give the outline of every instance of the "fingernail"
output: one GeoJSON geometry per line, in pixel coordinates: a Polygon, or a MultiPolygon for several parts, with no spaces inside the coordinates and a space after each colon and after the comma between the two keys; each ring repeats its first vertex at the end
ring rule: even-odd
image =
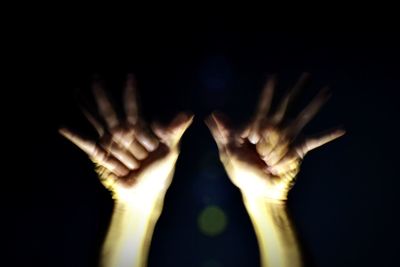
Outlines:
{"type": "Polygon", "coordinates": [[[249,141],[253,144],[257,144],[258,140],[259,142],[260,136],[255,132],[251,132],[249,136],[248,137],[249,141]]]}

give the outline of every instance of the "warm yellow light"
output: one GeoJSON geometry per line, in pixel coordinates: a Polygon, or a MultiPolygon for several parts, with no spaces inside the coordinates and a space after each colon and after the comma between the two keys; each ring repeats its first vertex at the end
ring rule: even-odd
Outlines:
{"type": "Polygon", "coordinates": [[[253,223],[260,248],[261,263],[263,267],[301,267],[302,265],[301,257],[294,230],[288,217],[285,204],[273,201],[274,202],[269,201],[264,198],[261,199],[244,196],[244,203],[251,219],[253,223]]]}

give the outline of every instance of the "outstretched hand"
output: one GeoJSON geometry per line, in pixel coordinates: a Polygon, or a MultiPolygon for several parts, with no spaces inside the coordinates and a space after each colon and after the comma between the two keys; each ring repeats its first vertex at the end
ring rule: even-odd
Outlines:
{"type": "Polygon", "coordinates": [[[308,152],[343,135],[345,131],[341,129],[335,129],[315,137],[310,137],[303,140],[298,139],[299,134],[305,126],[316,114],[329,97],[328,89],[324,88],[313,99],[298,115],[292,122],[286,124],[287,109],[299,89],[303,87],[308,75],[304,73],[294,88],[285,95],[275,111],[269,112],[276,82],[275,78],[269,79],[262,93],[255,116],[244,129],[239,131],[232,128],[222,114],[213,113],[205,120],[218,146],[221,160],[231,180],[242,192],[246,196],[261,197],[273,201],[286,201],[288,193],[300,168],[301,161],[308,152]]]}
{"type": "Polygon", "coordinates": [[[125,119],[120,119],[117,115],[99,82],[93,83],[93,92],[103,124],[96,119],[90,113],[83,109],[84,114],[97,131],[99,136],[98,140],[87,139],[66,128],[61,128],[59,132],[85,152],[96,165],[96,170],[103,185],[111,191],[116,200],[128,201],[138,195],[155,198],[161,193],[165,192],[170,185],[174,168],[179,152],[179,142],[183,134],[192,122],[193,116],[182,113],[178,114],[169,125],[165,126],[155,123],[150,126],[141,119],[138,107],[135,83],[133,76],[129,74],[124,91],[124,99],[125,119]]]}

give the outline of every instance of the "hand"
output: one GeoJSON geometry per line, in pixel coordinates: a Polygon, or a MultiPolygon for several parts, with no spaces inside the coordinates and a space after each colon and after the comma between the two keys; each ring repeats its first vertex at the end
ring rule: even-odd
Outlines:
{"type": "Polygon", "coordinates": [[[168,126],[164,126],[154,123],[149,127],[140,117],[137,103],[136,90],[133,76],[129,74],[124,91],[124,105],[126,117],[123,121],[118,118],[100,83],[96,82],[92,85],[99,112],[105,124],[104,126],[84,109],[83,112],[90,122],[96,129],[99,135],[98,142],[84,138],[70,130],[65,128],[59,129],[60,133],[84,151],[96,165],[96,170],[103,185],[111,191],[115,199],[127,202],[139,195],[149,198],[155,198],[160,194],[166,191],[171,182],[174,168],[179,152],[179,140],[192,121],[193,116],[181,113],[176,116],[168,126]]]}
{"type": "Polygon", "coordinates": [[[241,131],[234,130],[221,114],[214,113],[205,120],[218,146],[221,160],[231,180],[242,192],[246,196],[261,197],[273,201],[286,201],[288,193],[298,172],[302,160],[308,152],[345,134],[343,129],[337,129],[318,136],[299,140],[298,135],[304,127],[316,114],[329,97],[327,89],[322,89],[306,108],[292,121],[284,124],[287,108],[293,98],[304,84],[308,75],[304,74],[293,88],[282,100],[275,112],[269,112],[276,81],[273,77],[266,83],[254,119],[241,131]]]}

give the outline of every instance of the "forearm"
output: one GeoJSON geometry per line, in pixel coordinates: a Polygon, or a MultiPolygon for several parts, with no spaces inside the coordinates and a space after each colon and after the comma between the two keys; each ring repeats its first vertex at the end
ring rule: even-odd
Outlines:
{"type": "Polygon", "coordinates": [[[287,211],[285,202],[273,201],[258,198],[254,198],[243,195],[244,203],[253,224],[260,248],[261,263],[263,267],[297,267],[302,266],[302,262],[300,250],[294,228],[289,218],[287,211]]]}
{"type": "Polygon", "coordinates": [[[138,199],[129,203],[123,203],[116,201],[111,222],[105,241],[103,245],[100,263],[100,267],[143,267],[147,265],[147,258],[151,240],[155,225],[161,213],[163,202],[163,197],[160,197],[156,200],[151,201],[142,199],[138,199]]]}

